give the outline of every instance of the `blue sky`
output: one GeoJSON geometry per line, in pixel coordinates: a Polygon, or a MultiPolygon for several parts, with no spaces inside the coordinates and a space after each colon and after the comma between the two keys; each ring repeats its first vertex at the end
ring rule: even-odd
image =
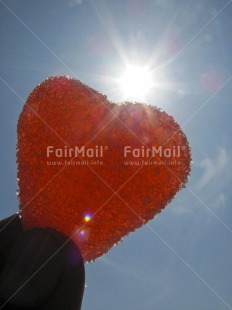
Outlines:
{"type": "Polygon", "coordinates": [[[1,95],[0,108],[0,197],[1,201],[0,218],[4,218],[18,211],[15,154],[17,120],[25,99],[34,87],[48,76],[57,75],[69,75],[102,92],[111,100],[117,102],[121,101],[122,95],[115,80],[123,74],[127,63],[146,64],[151,69],[156,86],[147,94],[146,102],[160,107],[172,115],[182,127],[191,145],[193,159],[191,177],[186,188],[179,192],[167,208],[147,225],[133,233],[104,256],[93,263],[86,265],[86,287],[83,305],[83,310],[131,310],[161,310],[199,309],[223,310],[232,309],[232,229],[231,192],[232,170],[231,116],[232,38],[232,1],[218,0],[173,1],[165,0],[104,1],[70,0],[31,1],[27,0],[0,0],[0,66],[1,76],[0,91],[1,95]]]}

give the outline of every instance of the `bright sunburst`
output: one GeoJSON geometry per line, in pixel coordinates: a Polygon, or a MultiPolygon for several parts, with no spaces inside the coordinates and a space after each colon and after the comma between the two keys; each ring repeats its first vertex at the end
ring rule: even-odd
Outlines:
{"type": "Polygon", "coordinates": [[[123,94],[123,99],[126,100],[132,100],[136,101],[140,100],[144,100],[149,91],[154,85],[151,72],[145,67],[134,65],[130,65],[128,66],[127,66],[125,71],[119,81],[119,86],[123,94]]]}

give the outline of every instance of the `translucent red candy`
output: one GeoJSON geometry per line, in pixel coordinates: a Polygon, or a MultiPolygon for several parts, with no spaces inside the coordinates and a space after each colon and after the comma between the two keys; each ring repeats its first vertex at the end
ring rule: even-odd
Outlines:
{"type": "Polygon", "coordinates": [[[76,80],[65,77],[53,77],[47,79],[36,87],[28,97],[18,121],[18,133],[17,156],[20,212],[24,228],[29,229],[35,227],[51,227],[67,235],[74,240],[80,249],[85,261],[91,261],[105,253],[124,236],[145,224],[164,208],[187,181],[190,170],[191,155],[189,145],[185,135],[172,117],[155,107],[137,103],[112,104],[106,97],[76,80]]]}

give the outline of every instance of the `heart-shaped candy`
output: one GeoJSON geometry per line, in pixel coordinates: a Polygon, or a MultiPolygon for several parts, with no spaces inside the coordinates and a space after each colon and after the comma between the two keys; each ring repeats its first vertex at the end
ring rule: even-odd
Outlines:
{"type": "Polygon", "coordinates": [[[174,119],[166,113],[155,107],[138,103],[115,104],[108,101],[106,97],[77,80],[66,77],[53,77],[47,79],[36,87],[28,97],[18,121],[18,133],[17,156],[20,212],[24,228],[29,229],[35,227],[51,227],[67,235],[74,240],[80,249],[85,261],[91,261],[105,253],[124,236],[145,224],[166,206],[187,181],[190,170],[191,155],[187,139],[174,119]]]}

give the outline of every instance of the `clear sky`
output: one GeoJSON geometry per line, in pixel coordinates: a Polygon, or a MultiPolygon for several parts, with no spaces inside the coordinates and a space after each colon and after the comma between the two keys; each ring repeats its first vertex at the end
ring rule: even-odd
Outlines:
{"type": "Polygon", "coordinates": [[[232,151],[231,135],[232,131],[231,85],[232,69],[232,1],[224,0],[109,0],[105,1],[69,0],[32,1],[28,0],[0,0],[0,66],[1,76],[0,91],[1,95],[0,108],[0,219],[4,218],[18,211],[15,154],[17,120],[26,98],[33,88],[48,76],[57,75],[69,75],[102,92],[112,101],[118,102],[122,100],[123,94],[117,83],[128,65],[146,65],[152,73],[154,85],[146,95],[145,101],[162,108],[174,117],[186,133],[191,146],[193,159],[191,177],[186,188],[179,192],[171,203],[152,221],[128,237],[104,256],[93,263],[86,265],[86,287],[83,305],[83,310],[181,310],[223,310],[232,309],[232,211],[231,207],[232,151]]]}

